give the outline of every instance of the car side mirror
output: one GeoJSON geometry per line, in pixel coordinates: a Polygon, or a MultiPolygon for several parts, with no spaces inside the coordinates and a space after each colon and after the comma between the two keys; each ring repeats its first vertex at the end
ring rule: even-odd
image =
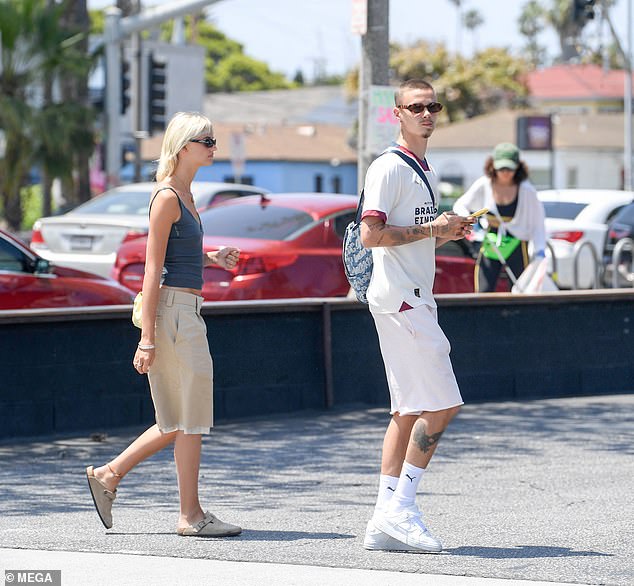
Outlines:
{"type": "Polygon", "coordinates": [[[34,269],[34,274],[45,274],[50,273],[50,268],[51,266],[48,260],[42,258],[38,258],[35,262],[34,269]]]}

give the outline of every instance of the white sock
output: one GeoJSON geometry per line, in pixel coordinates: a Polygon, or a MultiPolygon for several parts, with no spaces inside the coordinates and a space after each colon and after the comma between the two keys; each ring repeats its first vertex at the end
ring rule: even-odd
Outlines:
{"type": "Polygon", "coordinates": [[[388,508],[390,512],[397,512],[415,504],[415,499],[418,486],[425,469],[417,467],[407,462],[404,462],[396,489],[389,503],[388,508]]]}
{"type": "Polygon", "coordinates": [[[382,511],[386,509],[396,489],[400,477],[398,477],[380,474],[379,489],[375,507],[375,511],[382,511]]]}

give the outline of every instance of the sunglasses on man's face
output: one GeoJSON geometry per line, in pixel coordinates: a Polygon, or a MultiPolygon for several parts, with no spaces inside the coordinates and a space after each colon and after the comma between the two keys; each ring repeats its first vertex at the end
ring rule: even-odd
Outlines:
{"type": "Polygon", "coordinates": [[[204,145],[205,147],[209,148],[213,147],[217,145],[217,141],[215,138],[205,137],[206,138],[198,139],[191,139],[190,142],[199,143],[204,145]]]}
{"type": "Polygon", "coordinates": [[[443,109],[443,105],[438,102],[431,102],[427,104],[419,103],[415,103],[407,105],[398,105],[397,107],[400,109],[406,109],[415,114],[422,113],[426,108],[430,114],[434,114],[439,112],[443,109]]]}

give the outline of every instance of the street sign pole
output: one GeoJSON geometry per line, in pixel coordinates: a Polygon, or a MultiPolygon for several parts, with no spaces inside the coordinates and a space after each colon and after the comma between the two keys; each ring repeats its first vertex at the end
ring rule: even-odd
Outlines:
{"type": "Polygon", "coordinates": [[[375,153],[370,152],[368,146],[368,105],[371,85],[389,85],[389,0],[367,0],[367,31],[362,37],[362,53],[359,80],[358,148],[357,153],[357,191],[361,190],[364,183],[366,173],[372,157],[375,153]]]}

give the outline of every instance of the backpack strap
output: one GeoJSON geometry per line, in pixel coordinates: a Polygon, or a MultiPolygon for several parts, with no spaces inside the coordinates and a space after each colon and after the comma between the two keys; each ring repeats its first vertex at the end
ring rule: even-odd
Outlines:
{"type": "Polygon", "coordinates": [[[363,206],[364,200],[364,190],[362,189],[360,196],[358,205],[354,220],[356,225],[360,224],[363,206]]]}
{"type": "Polygon", "coordinates": [[[383,152],[391,152],[397,155],[409,165],[419,176],[425,184],[431,196],[434,207],[436,207],[436,200],[434,192],[422,168],[416,159],[415,159],[398,148],[396,147],[390,147],[383,152]]]}

